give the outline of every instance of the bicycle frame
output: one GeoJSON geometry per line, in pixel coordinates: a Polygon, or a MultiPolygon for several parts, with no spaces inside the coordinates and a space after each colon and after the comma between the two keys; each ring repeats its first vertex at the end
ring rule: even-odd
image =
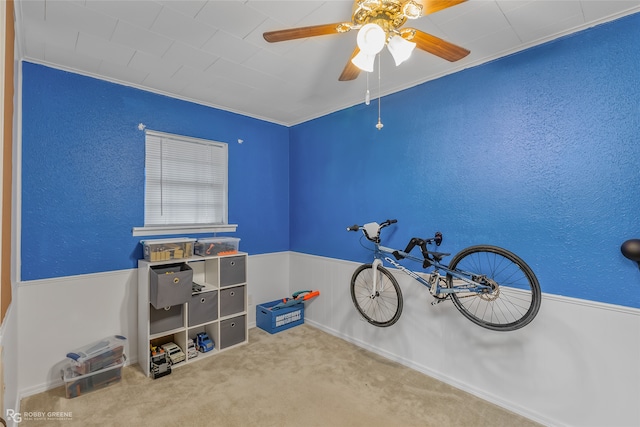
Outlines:
{"type": "MultiPolygon", "coordinates": [[[[392,255],[396,252],[405,259],[421,263],[425,260],[409,254],[403,251],[383,246],[375,242],[374,259],[372,264],[374,271],[377,271],[377,265],[383,265],[383,260],[387,262],[427,287],[433,295],[447,295],[453,293],[467,292],[470,293],[483,293],[492,291],[491,286],[481,284],[470,278],[476,276],[472,273],[460,270],[454,270],[434,259],[429,259],[431,266],[435,268],[431,274],[435,274],[439,275],[439,270],[443,270],[449,275],[466,283],[466,286],[442,287],[438,285],[439,280],[434,281],[433,285],[417,273],[400,264],[397,260],[387,255],[392,255]]],[[[373,274],[373,295],[375,295],[377,290],[377,275],[373,274]]]]}

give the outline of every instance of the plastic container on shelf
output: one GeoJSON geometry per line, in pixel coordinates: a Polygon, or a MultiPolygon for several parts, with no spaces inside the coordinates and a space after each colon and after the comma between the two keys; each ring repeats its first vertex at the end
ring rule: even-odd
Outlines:
{"type": "Polygon", "coordinates": [[[206,238],[198,239],[195,244],[195,254],[201,256],[208,256],[225,255],[238,254],[240,238],[228,237],[215,237],[213,238],[206,238]]]}
{"type": "Polygon", "coordinates": [[[162,261],[184,259],[192,257],[194,252],[193,251],[194,243],[197,239],[182,237],[180,238],[143,240],[140,242],[143,246],[144,259],[148,261],[162,261]]]}

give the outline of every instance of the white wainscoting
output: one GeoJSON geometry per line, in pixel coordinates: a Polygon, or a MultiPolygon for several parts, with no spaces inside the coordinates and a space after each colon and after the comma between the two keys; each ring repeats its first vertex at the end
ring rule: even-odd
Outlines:
{"type": "MultiPolygon", "coordinates": [[[[137,364],[137,269],[119,271],[24,282],[20,283],[13,303],[19,303],[17,319],[17,352],[19,363],[17,369],[17,400],[62,385],[60,374],[60,365],[69,351],[110,335],[120,334],[127,337],[127,364],[137,364]]],[[[271,254],[250,256],[248,263],[248,327],[255,327],[255,305],[289,296],[289,251],[271,254]]]]}
{"type": "Polygon", "coordinates": [[[425,288],[402,273],[394,270],[404,295],[404,311],[398,323],[388,328],[377,328],[362,320],[351,302],[349,287],[351,276],[358,264],[344,261],[296,253],[292,253],[290,258],[292,291],[297,283],[304,283],[306,287],[321,291],[321,295],[306,304],[305,319],[307,323],[529,418],[548,426],[640,427],[640,310],[544,294],[540,312],[531,324],[515,332],[497,332],[484,329],[468,321],[448,301],[435,306],[430,305],[432,298],[425,288]]]}
{"type": "Polygon", "coordinates": [[[125,351],[128,358],[127,363],[137,363],[137,269],[126,270],[24,282],[18,284],[18,351],[19,359],[18,374],[19,394],[20,398],[47,390],[61,385],[60,367],[68,352],[110,335],[125,335],[128,339],[125,351]]]}
{"type": "Polygon", "coordinates": [[[267,302],[272,301],[290,296],[289,288],[290,284],[289,279],[289,267],[290,252],[275,253],[249,256],[248,263],[247,285],[249,290],[248,297],[248,324],[249,328],[255,327],[256,323],[255,306],[267,302]]]}
{"type": "MultiPolygon", "coordinates": [[[[250,256],[248,266],[249,326],[255,326],[255,305],[287,296],[298,290],[309,289],[320,290],[321,295],[306,303],[305,316],[307,323],[546,425],[553,426],[638,427],[640,419],[640,310],[544,294],[541,310],[534,322],[521,330],[505,333],[486,330],[469,322],[448,302],[431,307],[432,298],[425,289],[402,274],[397,274],[405,299],[404,311],[398,323],[390,328],[376,328],[361,320],[350,300],[349,281],[358,263],[296,253],[280,253],[250,256]]],[[[16,344],[17,383],[6,389],[5,403],[19,402],[21,398],[61,385],[58,367],[68,351],[104,336],[119,334],[127,335],[129,363],[137,363],[137,269],[19,283],[12,305],[14,330],[2,332],[6,359],[11,340],[16,344]]]]}

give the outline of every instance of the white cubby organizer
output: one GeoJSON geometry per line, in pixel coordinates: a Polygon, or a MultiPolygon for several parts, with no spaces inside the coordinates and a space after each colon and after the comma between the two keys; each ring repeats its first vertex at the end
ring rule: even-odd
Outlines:
{"type": "Polygon", "coordinates": [[[182,260],[150,261],[138,260],[138,360],[143,372],[149,377],[150,371],[150,345],[161,345],[168,342],[174,342],[181,347],[187,357],[185,361],[173,366],[174,368],[213,356],[220,352],[248,342],[247,300],[248,296],[246,278],[247,254],[240,252],[236,254],[221,256],[195,256],[182,260]],[[150,279],[151,267],[180,263],[186,262],[193,271],[193,282],[204,286],[202,291],[192,295],[188,302],[163,309],[156,309],[150,302],[150,279]],[[215,344],[214,350],[204,353],[198,352],[197,357],[188,358],[186,345],[189,338],[194,339],[198,332],[207,332],[215,344]]]}

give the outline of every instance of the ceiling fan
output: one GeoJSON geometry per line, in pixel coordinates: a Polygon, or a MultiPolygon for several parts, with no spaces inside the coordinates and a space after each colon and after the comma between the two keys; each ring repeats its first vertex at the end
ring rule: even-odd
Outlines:
{"type": "Polygon", "coordinates": [[[355,0],[351,21],[271,31],[263,34],[265,40],[272,43],[302,38],[344,33],[353,30],[359,30],[357,45],[338,80],[343,81],[353,80],[357,78],[361,70],[373,71],[373,62],[377,53],[387,46],[397,65],[407,59],[415,47],[451,62],[459,60],[468,55],[470,51],[434,36],[413,28],[401,28],[408,19],[416,19],[467,1],[468,0],[355,0]]]}

